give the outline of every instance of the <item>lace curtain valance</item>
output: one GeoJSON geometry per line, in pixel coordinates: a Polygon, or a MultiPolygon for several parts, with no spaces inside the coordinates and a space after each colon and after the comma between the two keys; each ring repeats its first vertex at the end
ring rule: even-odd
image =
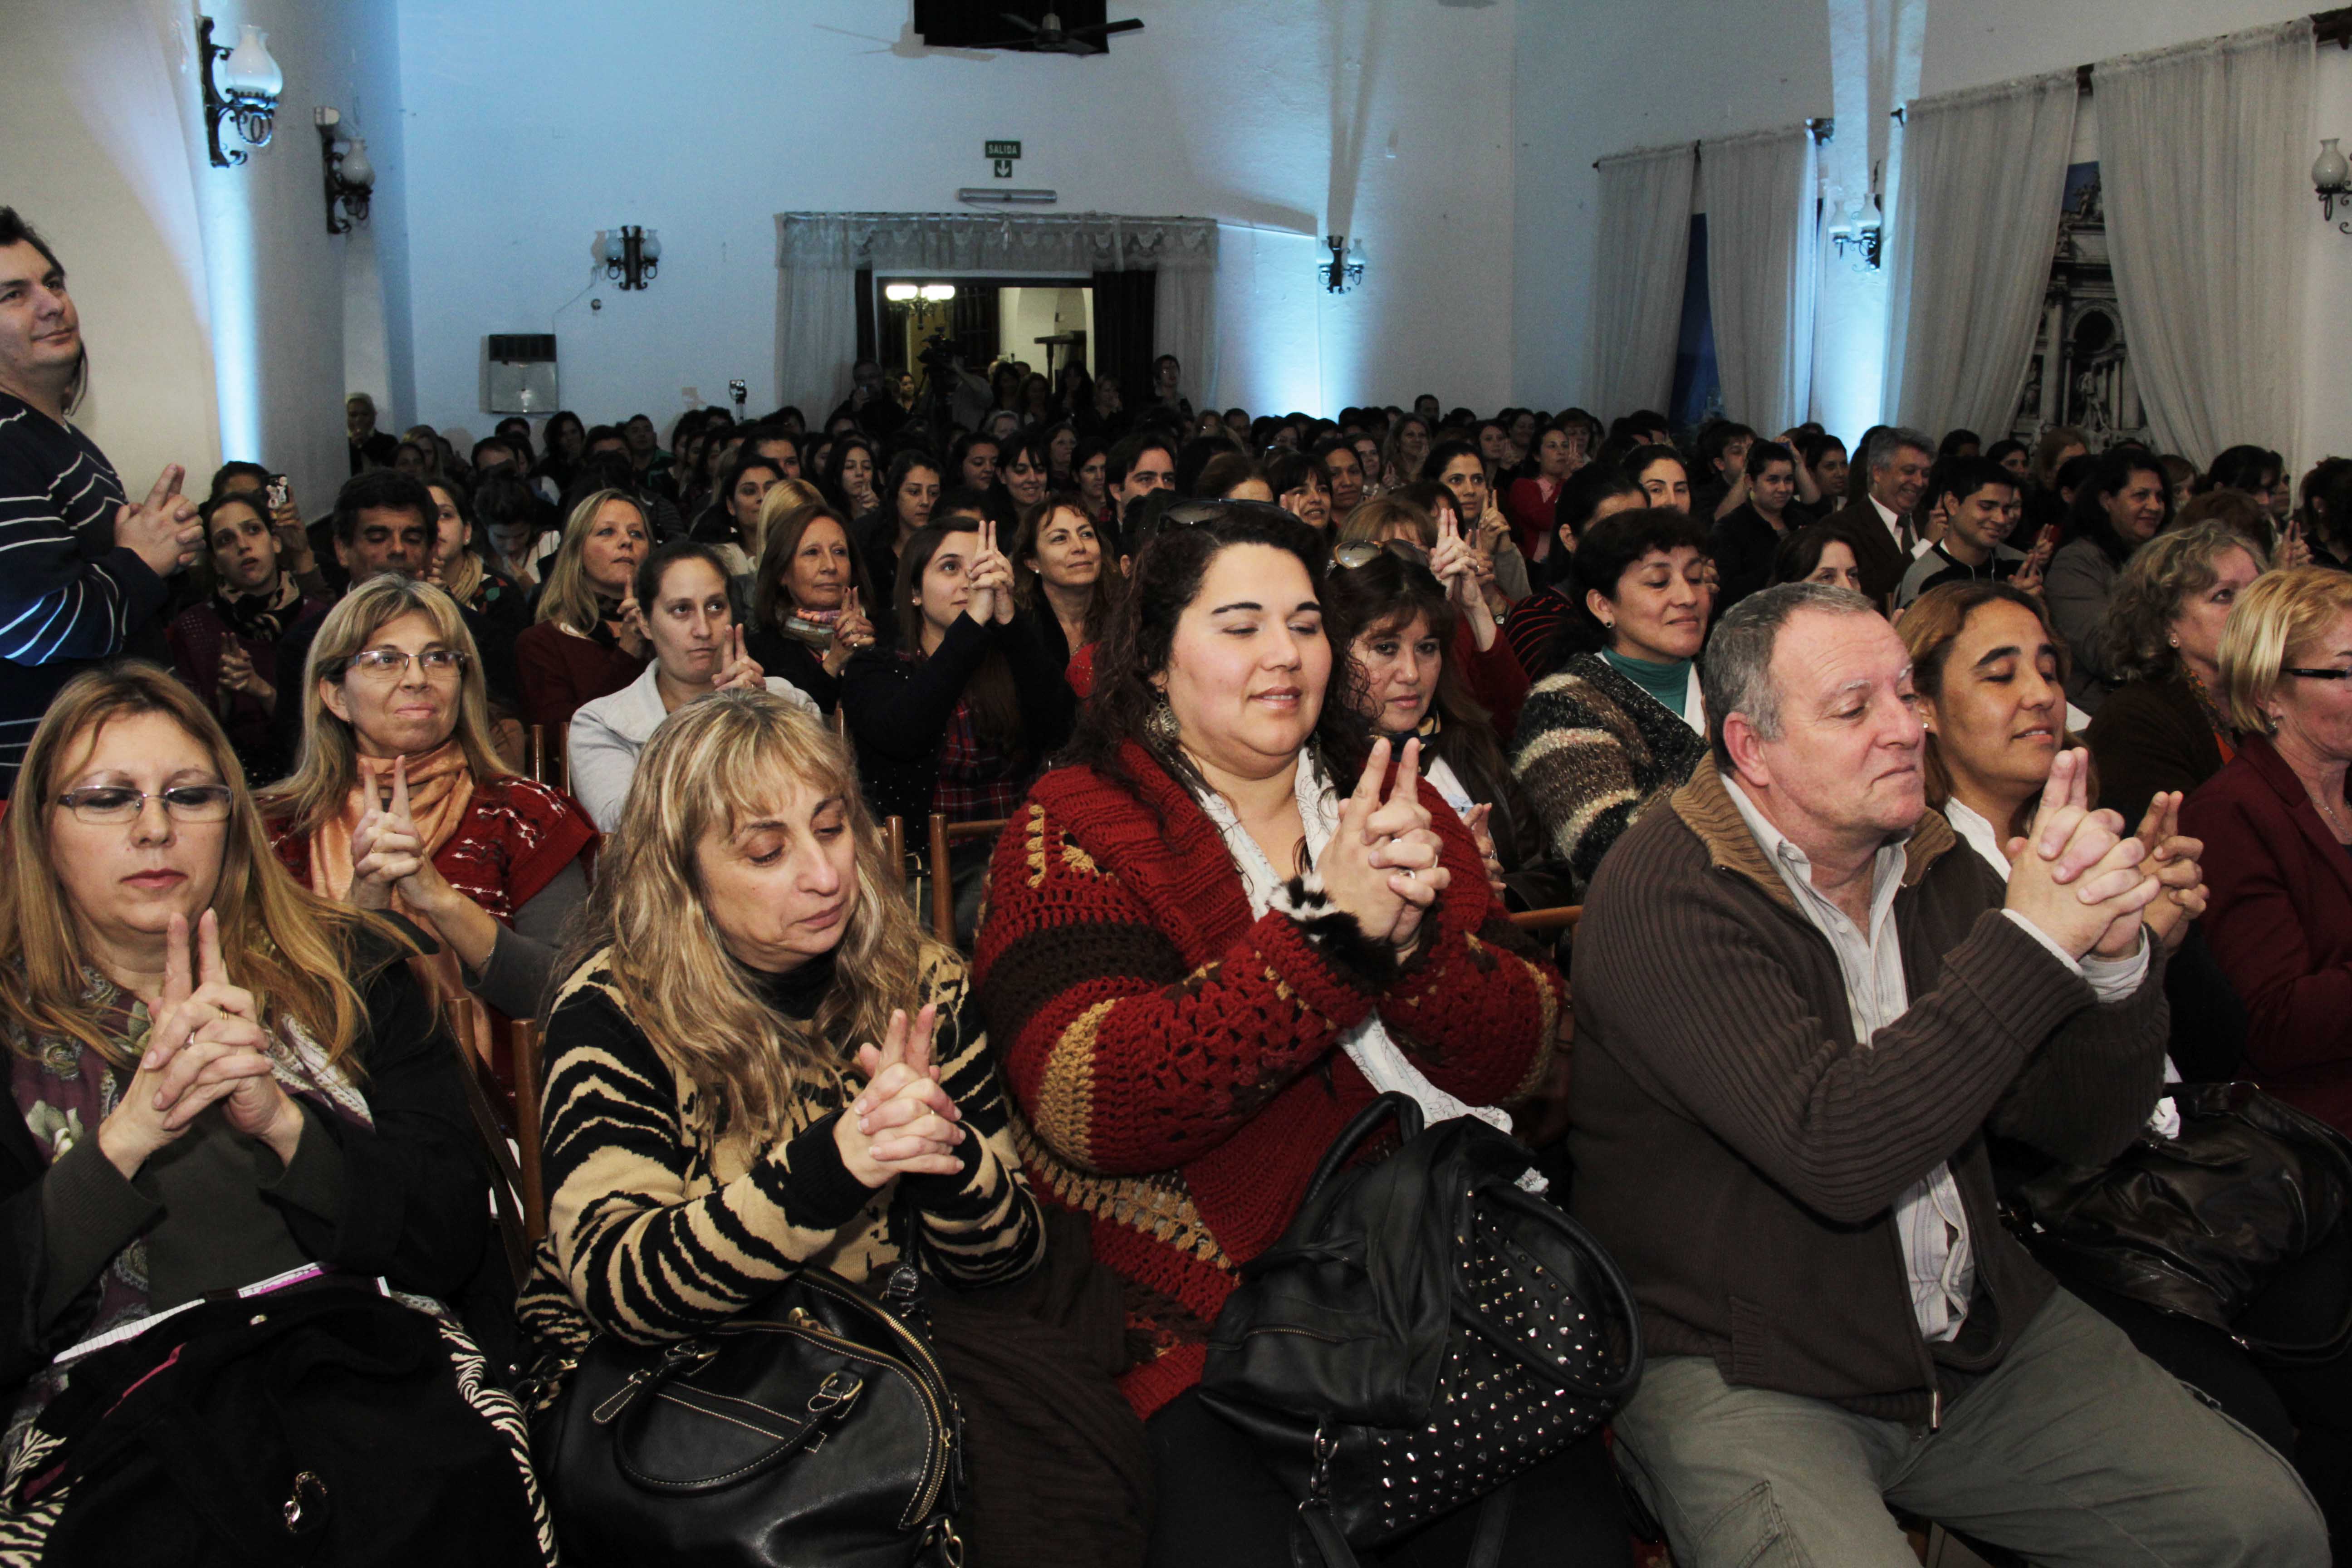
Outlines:
{"type": "Polygon", "coordinates": [[[1128,270],[1213,271],[1216,261],[1217,226],[1213,220],[1174,217],[1133,217],[1095,214],[1035,216],[880,213],[787,213],[778,215],[779,266],[784,268],[1039,272],[1078,274],[1128,270]]]}

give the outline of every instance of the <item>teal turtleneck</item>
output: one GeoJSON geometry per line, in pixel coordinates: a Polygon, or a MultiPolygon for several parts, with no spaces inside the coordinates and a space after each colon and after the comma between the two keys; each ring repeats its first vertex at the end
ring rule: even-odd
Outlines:
{"type": "Polygon", "coordinates": [[[1672,713],[1687,718],[1685,709],[1692,662],[1686,659],[1662,663],[1626,657],[1606,647],[1600,654],[1606,664],[1646,692],[1672,713]]]}

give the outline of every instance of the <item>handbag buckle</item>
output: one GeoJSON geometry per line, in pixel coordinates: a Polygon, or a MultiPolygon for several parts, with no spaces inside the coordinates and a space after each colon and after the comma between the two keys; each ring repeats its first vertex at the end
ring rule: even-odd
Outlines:
{"type": "Polygon", "coordinates": [[[813,1420],[822,1420],[839,1407],[854,1400],[863,1389],[863,1380],[839,1370],[827,1373],[816,1391],[809,1398],[806,1407],[813,1420]]]}
{"type": "Polygon", "coordinates": [[[592,1413],[592,1420],[598,1426],[608,1425],[623,1414],[642,1390],[652,1383],[676,1373],[689,1363],[697,1367],[717,1355],[717,1346],[706,1347],[690,1339],[672,1344],[665,1352],[661,1361],[654,1366],[638,1369],[631,1373],[622,1385],[592,1413]]]}

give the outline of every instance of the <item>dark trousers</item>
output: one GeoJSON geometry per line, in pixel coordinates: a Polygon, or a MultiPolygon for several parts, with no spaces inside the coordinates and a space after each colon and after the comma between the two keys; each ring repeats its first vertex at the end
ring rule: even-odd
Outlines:
{"type": "MultiPolygon", "coordinates": [[[[1246,1438],[1188,1392],[1157,1413],[1146,1426],[1155,1479],[1155,1507],[1148,1564],[1152,1568],[1293,1568],[1289,1537],[1298,1505],[1264,1464],[1246,1438]]],[[[1621,1499],[1601,1439],[1597,1434],[1522,1475],[1514,1485],[1509,1528],[1500,1563],[1508,1568],[1629,1568],[1630,1539],[1621,1499]]],[[[1363,1562],[1395,1568],[1459,1568],[1468,1558],[1481,1510],[1475,1505],[1441,1518],[1381,1553],[1363,1555],[1363,1562]]]]}

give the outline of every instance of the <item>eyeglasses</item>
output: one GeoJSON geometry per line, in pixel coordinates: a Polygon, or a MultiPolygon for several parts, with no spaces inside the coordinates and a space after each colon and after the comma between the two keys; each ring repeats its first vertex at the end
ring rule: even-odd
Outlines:
{"type": "Polygon", "coordinates": [[[229,816],[233,792],[225,785],[183,785],[158,792],[143,792],[125,786],[92,786],[67,792],[57,797],[57,803],[70,810],[78,821],[92,826],[119,826],[134,822],[142,816],[146,800],[162,800],[169,816],[176,822],[195,824],[225,822],[229,816]]]}
{"type": "Polygon", "coordinates": [[[412,661],[421,666],[429,679],[464,671],[469,660],[462,651],[436,647],[415,655],[393,649],[366,649],[352,655],[346,662],[346,671],[387,683],[403,679],[412,661]]]}
{"type": "Polygon", "coordinates": [[[2280,673],[2313,679],[2334,681],[2352,679],[2352,668],[2283,667],[2280,673]]]}
{"type": "Polygon", "coordinates": [[[1392,538],[1385,542],[1352,541],[1339,545],[1333,554],[1334,563],[1344,569],[1354,570],[1369,565],[1379,559],[1382,553],[1391,553],[1411,563],[1426,567],[1429,559],[1427,551],[1416,542],[1392,538]]]}

